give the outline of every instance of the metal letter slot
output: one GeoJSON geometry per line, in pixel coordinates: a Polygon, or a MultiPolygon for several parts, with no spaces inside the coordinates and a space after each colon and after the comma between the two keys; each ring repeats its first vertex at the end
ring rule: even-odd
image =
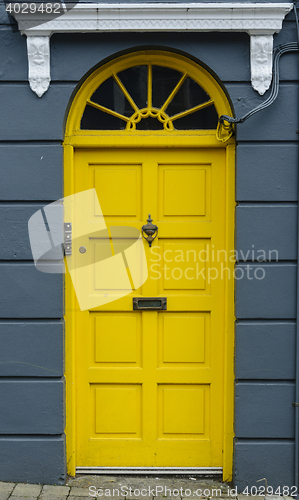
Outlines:
{"type": "Polygon", "coordinates": [[[165,297],[154,297],[138,298],[134,297],[133,300],[133,310],[167,310],[167,298],[165,297]]]}

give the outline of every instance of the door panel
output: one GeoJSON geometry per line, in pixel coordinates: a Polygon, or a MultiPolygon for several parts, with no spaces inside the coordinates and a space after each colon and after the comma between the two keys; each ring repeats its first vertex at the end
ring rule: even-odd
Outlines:
{"type": "MultiPolygon", "coordinates": [[[[103,215],[108,218],[127,219],[141,219],[141,196],[142,192],[141,185],[141,169],[142,165],[118,164],[104,164],[98,165],[90,165],[89,170],[91,177],[89,186],[96,189],[102,210],[103,215]],[[109,186],[113,186],[113,189],[109,189],[109,186]]],[[[102,215],[96,213],[94,215],[102,215]]]]}
{"type": "Polygon", "coordinates": [[[169,221],[174,217],[178,220],[183,221],[188,218],[188,221],[201,219],[209,220],[210,210],[210,173],[209,165],[192,165],[184,164],[180,165],[170,164],[165,165],[161,164],[159,166],[159,220],[165,219],[169,221]]]}
{"type": "MultiPolygon", "coordinates": [[[[76,314],[76,398],[77,466],[176,466],[195,467],[222,466],[223,434],[223,383],[225,312],[225,279],[213,279],[214,274],[222,272],[216,251],[226,249],[226,158],[224,149],[171,149],[77,150],[75,154],[75,193],[95,187],[108,229],[106,239],[94,233],[92,228],[101,215],[96,209],[90,215],[87,225],[93,237],[86,237],[87,251],[97,259],[104,255],[117,257],[115,249],[119,243],[115,227],[128,226],[140,229],[150,214],[158,229],[158,236],[151,247],[144,241],[148,267],[148,280],[136,291],[128,262],[119,260],[120,270],[124,273],[123,288],[128,294],[117,299],[119,292],[108,280],[104,287],[97,261],[86,276],[86,289],[95,299],[113,291],[117,300],[76,314]],[[133,297],[167,297],[167,311],[133,311],[133,297]]],[[[74,241],[74,258],[79,267],[82,257],[74,241]]]]}

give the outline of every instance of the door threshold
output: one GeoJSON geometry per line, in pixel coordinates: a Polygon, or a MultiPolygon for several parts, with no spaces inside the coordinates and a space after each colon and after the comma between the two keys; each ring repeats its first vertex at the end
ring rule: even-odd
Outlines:
{"type": "Polygon", "coordinates": [[[95,475],[106,474],[122,474],[126,475],[135,474],[141,475],[142,474],[176,474],[181,475],[188,474],[186,475],[194,474],[198,475],[215,476],[222,476],[223,468],[221,467],[162,467],[76,467],[76,473],[83,474],[91,474],[95,475]]]}

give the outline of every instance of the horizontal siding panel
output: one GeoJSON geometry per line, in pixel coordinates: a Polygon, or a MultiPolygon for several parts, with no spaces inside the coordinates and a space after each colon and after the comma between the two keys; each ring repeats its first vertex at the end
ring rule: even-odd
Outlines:
{"type": "Polygon", "coordinates": [[[26,204],[10,205],[0,205],[0,238],[1,242],[0,253],[0,260],[33,260],[30,244],[28,229],[28,220],[35,212],[41,209],[45,205],[32,205],[26,204]]]}
{"type": "MultiPolygon", "coordinates": [[[[62,259],[61,247],[57,245],[52,251],[51,241],[48,236],[47,229],[45,226],[43,216],[40,210],[44,205],[32,204],[12,204],[0,205],[0,240],[2,243],[0,250],[0,260],[33,260],[29,238],[28,226],[28,222],[32,215],[39,211],[38,216],[43,224],[36,223],[30,227],[31,231],[30,238],[35,244],[39,243],[41,246],[42,253],[46,255],[45,259],[58,261],[57,260],[62,259]]],[[[55,205],[49,208],[46,208],[45,212],[49,212],[48,223],[51,232],[55,234],[60,230],[61,244],[63,240],[63,206],[55,205]],[[53,220],[51,224],[51,216],[53,220]]]]}
{"type": "Polygon", "coordinates": [[[0,318],[61,318],[63,315],[63,276],[59,274],[44,273],[37,270],[33,264],[13,263],[0,263],[0,281],[3,292],[0,298],[0,318]]]}
{"type": "MultiPolygon", "coordinates": [[[[194,57],[198,57],[197,43],[201,46],[200,60],[211,67],[222,81],[250,81],[249,42],[247,34],[243,33],[215,33],[185,33],[183,40],[180,34],[170,33],[165,34],[153,33],[139,33],[139,40],[141,44],[148,45],[154,43],[161,46],[166,45],[175,49],[182,50],[194,57]],[[225,65],[219,51],[219,44],[227,54],[225,65]]],[[[136,39],[135,34],[119,34],[116,41],[113,34],[107,33],[99,34],[71,34],[67,36],[59,34],[54,34],[51,41],[51,59],[53,60],[51,77],[53,81],[58,80],[77,81],[98,62],[122,50],[128,50],[136,48],[136,39]],[[69,56],[75,57],[73,67],[69,67],[69,56]],[[74,44],[76,43],[76,54],[72,53],[74,44]]],[[[0,80],[5,81],[27,81],[26,39],[8,27],[0,30],[0,42],[3,49],[3,56],[0,62],[0,80]]],[[[280,72],[280,80],[298,80],[298,72],[295,54],[288,54],[281,57],[280,72]]],[[[275,45],[294,41],[296,37],[295,23],[285,23],[284,28],[276,37],[275,45]]],[[[3,4],[0,4],[0,24],[10,24],[9,20],[3,4]]]]}
{"type": "MultiPolygon", "coordinates": [[[[236,136],[238,141],[256,141],[260,142],[267,141],[297,141],[299,136],[295,133],[298,127],[298,105],[299,97],[298,84],[281,84],[278,97],[274,103],[266,109],[254,115],[243,123],[237,125],[236,136]],[[288,112],[284,112],[287,108],[288,112]]],[[[241,118],[250,111],[261,103],[265,101],[265,97],[258,94],[248,81],[248,84],[237,84],[231,83],[226,85],[227,90],[234,105],[236,118],[241,118]]]]}
{"type": "Polygon", "coordinates": [[[295,412],[292,404],[295,399],[295,385],[292,383],[266,383],[268,382],[250,383],[242,382],[236,384],[235,417],[235,435],[239,438],[294,438],[295,420],[294,421],[295,412]]]}
{"type": "MultiPolygon", "coordinates": [[[[185,32],[183,39],[180,33],[138,33],[138,40],[140,45],[148,46],[154,44],[161,47],[165,46],[182,51],[191,56],[199,58],[201,62],[208,65],[222,81],[250,81],[250,45],[247,33],[189,33],[185,32]],[[222,52],[226,52],[225,64],[223,64],[222,52]],[[198,52],[198,43],[200,47],[200,56],[198,52]],[[221,45],[222,51],[218,51],[221,45]]],[[[51,72],[51,79],[58,80],[77,81],[94,66],[98,64],[99,60],[103,60],[123,50],[136,50],[136,37],[134,33],[119,33],[116,40],[113,33],[89,34],[70,34],[66,37],[62,34],[54,34],[51,39],[51,58],[53,62],[51,72]],[[68,62],[71,56],[74,63],[71,68],[68,62]],[[76,55],[72,50],[76,43],[76,55]]],[[[292,55],[292,59],[288,58],[287,65],[283,60],[286,56],[282,57],[281,70],[281,79],[298,80],[298,71],[296,67],[296,56],[292,55]]],[[[284,31],[283,42],[276,41],[276,45],[296,40],[295,23],[287,23],[284,31]]]]}
{"type": "Polygon", "coordinates": [[[280,440],[258,441],[248,440],[244,441],[238,440],[235,444],[235,451],[234,455],[235,465],[235,485],[238,489],[239,494],[247,487],[255,486],[259,487],[265,483],[258,482],[263,477],[267,478],[267,485],[275,488],[285,485],[290,487],[294,485],[294,455],[295,451],[293,442],[280,440]]]}
{"type": "Polygon", "coordinates": [[[59,200],[63,195],[63,150],[62,146],[57,144],[17,145],[12,144],[6,145],[0,144],[0,173],[1,177],[0,190],[0,200],[19,201],[25,201],[59,200]]]}
{"type": "MultiPolygon", "coordinates": [[[[14,18],[9,18],[7,13],[5,9],[5,6],[3,1],[1,1],[0,4],[0,25],[10,25],[12,22],[14,26],[17,26],[16,22],[12,19],[14,18]]],[[[1,26],[2,30],[3,28],[5,29],[8,27],[6,26],[1,26]]]]}
{"type": "MultiPolygon", "coordinates": [[[[40,100],[30,88],[27,82],[23,84],[1,84],[0,89],[0,100],[2,104],[2,119],[0,123],[0,136],[2,141],[37,140],[63,140],[64,119],[75,84],[52,84],[49,89],[40,100]],[[45,116],[49,116],[49,110],[51,110],[51,119],[45,120],[45,116]]],[[[244,123],[237,126],[237,140],[242,141],[259,141],[274,140],[296,141],[298,137],[296,133],[297,125],[298,91],[298,85],[292,84],[281,84],[279,96],[273,105],[244,123]],[[285,113],[286,108],[289,112],[285,113]]],[[[254,91],[249,83],[234,84],[230,83],[227,88],[235,108],[236,117],[242,116],[264,100],[254,91]]]]}
{"type": "Polygon", "coordinates": [[[0,437],[0,446],[1,450],[0,459],[0,480],[6,481],[17,482],[47,484],[64,484],[66,477],[65,446],[65,440],[64,436],[50,437],[23,437],[18,436],[11,438],[0,437]]]}
{"type": "MultiPolygon", "coordinates": [[[[299,72],[298,65],[295,63],[297,55],[296,52],[291,52],[289,53],[285,53],[280,59],[280,64],[279,62],[280,68],[279,73],[280,81],[288,80],[289,81],[299,81],[299,72]]],[[[281,43],[295,42],[297,36],[296,32],[295,23],[285,23],[284,27],[290,26],[289,34],[290,36],[284,36],[286,41],[281,43]]],[[[286,35],[285,30],[281,30],[281,35],[286,35]]],[[[279,45],[277,39],[275,45],[279,45]]]]}
{"type": "MultiPolygon", "coordinates": [[[[198,57],[198,43],[201,47],[200,59],[204,64],[208,64],[222,81],[250,81],[250,66],[249,41],[247,33],[185,33],[183,39],[181,34],[171,33],[142,33],[138,35],[139,45],[148,46],[154,44],[161,47],[165,46],[182,51],[194,57],[198,57]],[[227,54],[225,65],[219,51],[219,44],[227,54]],[[230,50],[233,45],[235,50],[230,50]]],[[[51,81],[79,81],[93,66],[123,50],[136,50],[136,33],[119,33],[117,38],[111,33],[62,34],[57,33],[51,37],[51,81]],[[72,50],[76,43],[76,53],[72,50]],[[72,58],[73,64],[69,65],[70,58],[72,58]]],[[[0,31],[0,42],[3,49],[3,57],[0,63],[0,81],[28,81],[27,68],[26,40],[20,33],[13,31],[8,27],[0,31]]],[[[5,11],[0,12],[0,19],[7,23],[7,17],[5,11]]]]}
{"type": "MultiPolygon", "coordinates": [[[[240,264],[238,267],[236,285],[236,317],[239,319],[261,318],[270,319],[292,319],[296,317],[296,276],[297,266],[292,264],[253,264],[249,264],[251,269],[246,268],[246,264],[240,264]],[[254,278],[254,273],[258,267],[264,269],[265,275],[263,279],[258,279],[254,278]],[[240,278],[244,272],[242,280],[240,278]]],[[[256,272],[256,275],[261,278],[263,274],[261,270],[256,272]]]]}
{"type": "MultiPolygon", "coordinates": [[[[250,47],[248,35],[244,33],[192,33],[184,32],[184,36],[180,33],[172,33],[138,33],[138,44],[141,48],[155,45],[160,49],[164,47],[182,51],[208,65],[218,76],[222,81],[250,81],[250,56],[249,51],[250,47]],[[223,64],[223,52],[227,53],[223,64]],[[218,50],[221,45],[221,51],[218,50]],[[200,54],[198,48],[200,46],[200,54]]],[[[51,79],[57,80],[77,81],[94,66],[98,65],[99,61],[104,60],[124,50],[131,51],[136,51],[136,33],[118,33],[116,38],[114,33],[93,33],[81,34],[54,34],[51,38],[51,79]],[[74,44],[77,48],[74,54],[74,44]],[[71,58],[72,64],[68,64],[71,58]]]]}
{"type": "MultiPolygon", "coordinates": [[[[0,30],[0,44],[1,48],[0,71],[0,81],[9,80],[21,80],[25,81],[28,80],[28,69],[27,56],[26,37],[8,27],[7,29],[0,30]]],[[[0,10],[0,20],[4,17],[0,10]]]]}
{"type": "MultiPolygon", "coordinates": [[[[299,79],[299,71],[298,64],[295,63],[297,56],[296,52],[292,52],[286,53],[280,58],[279,65],[279,75],[280,81],[286,80],[290,81],[299,79]]],[[[295,22],[283,22],[283,29],[279,33],[275,34],[274,41],[274,47],[287,43],[296,41],[297,37],[296,28],[295,22]]],[[[293,11],[286,17],[290,21],[292,16],[295,21],[293,11]]]]}
{"type": "Polygon", "coordinates": [[[1,141],[51,140],[55,140],[59,141],[63,140],[64,126],[64,121],[67,109],[75,84],[64,84],[51,85],[48,91],[40,99],[30,88],[28,82],[21,84],[4,84],[0,85],[0,101],[2,105],[1,111],[0,132],[1,141]]]}
{"type": "Polygon", "coordinates": [[[0,322],[0,376],[5,377],[15,376],[34,377],[59,377],[63,376],[64,370],[64,335],[62,322],[0,322]]]}
{"type": "Polygon", "coordinates": [[[273,261],[280,260],[297,260],[297,206],[241,206],[236,207],[236,220],[237,242],[238,259],[246,261],[255,260],[269,260],[273,261]]]}
{"type": "Polygon", "coordinates": [[[62,434],[64,431],[64,385],[63,380],[45,380],[41,381],[29,380],[0,380],[0,398],[1,402],[0,421],[0,434],[62,434]]]}
{"type": "Polygon", "coordinates": [[[297,201],[297,167],[299,155],[298,144],[252,144],[248,145],[244,144],[239,144],[236,150],[237,154],[236,168],[237,172],[237,201],[297,201]]]}
{"type": "Polygon", "coordinates": [[[248,323],[239,322],[236,326],[236,378],[239,379],[295,379],[295,353],[296,331],[296,325],[291,323],[260,323],[256,322],[248,323]]]}

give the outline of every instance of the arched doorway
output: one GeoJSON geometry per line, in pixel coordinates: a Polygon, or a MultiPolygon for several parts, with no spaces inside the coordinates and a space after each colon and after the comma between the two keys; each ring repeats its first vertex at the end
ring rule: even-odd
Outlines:
{"type": "MultiPolygon", "coordinates": [[[[144,51],[121,57],[108,63],[89,76],[76,95],[68,117],[65,141],[65,196],[92,189],[96,190],[108,231],[112,257],[116,255],[112,236],[113,228],[129,226],[140,231],[150,215],[159,232],[151,247],[144,241],[149,278],[139,288],[135,287],[129,263],[125,262],[132,291],[110,302],[81,311],[68,275],[66,281],[67,458],[70,475],[82,467],[140,467],[223,468],[223,479],[230,480],[232,471],[233,406],[233,286],[231,253],[234,247],[234,141],[220,142],[216,133],[218,116],[232,113],[227,98],[216,80],[202,67],[180,55],[157,51],[144,51]],[[143,309],[133,310],[133,299],[149,298],[143,309]],[[157,303],[163,299],[168,308],[157,309],[157,303]]],[[[88,295],[96,299],[117,292],[99,285],[96,264],[85,280],[88,295]]],[[[94,234],[85,240],[88,254],[96,256],[102,239],[94,234]]],[[[75,246],[72,253],[80,268],[81,250],[75,246]]],[[[96,223],[99,214],[95,208],[88,221],[91,226],[96,223]]]]}

